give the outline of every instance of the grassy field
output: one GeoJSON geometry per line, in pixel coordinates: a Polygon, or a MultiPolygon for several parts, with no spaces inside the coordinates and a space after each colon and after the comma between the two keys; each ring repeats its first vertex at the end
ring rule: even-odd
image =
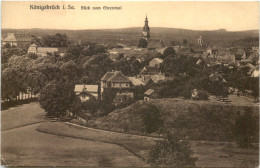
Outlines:
{"type": "MultiPolygon", "coordinates": [[[[191,140],[222,141],[234,141],[233,129],[236,118],[244,113],[249,109],[253,111],[257,123],[259,117],[258,110],[258,106],[247,103],[235,105],[231,103],[225,103],[214,100],[210,101],[198,101],[179,99],[175,99],[158,99],[147,102],[140,101],[123,109],[119,109],[102,118],[88,121],[86,125],[97,128],[123,132],[127,132],[137,134],[147,134],[145,131],[145,126],[142,118],[142,114],[138,113],[138,109],[150,104],[157,106],[160,112],[161,118],[163,121],[163,125],[154,135],[162,134],[165,131],[170,131],[178,135],[183,139],[191,140]]],[[[254,137],[258,143],[258,133],[254,137]]],[[[258,130],[258,126],[254,129],[258,130]]]]}
{"type": "MultiPolygon", "coordinates": [[[[41,109],[37,103],[32,103],[9,109],[2,112],[2,124],[6,130],[1,133],[2,140],[1,157],[3,165],[22,166],[120,166],[141,167],[148,166],[145,162],[148,157],[149,151],[158,138],[147,137],[88,128],[83,128],[61,122],[51,122],[45,119],[45,114],[43,109],[41,109]]],[[[197,141],[186,140],[190,143],[193,152],[193,156],[198,158],[196,165],[202,167],[254,167],[258,166],[259,156],[258,144],[253,148],[242,149],[237,146],[234,142],[197,141]]],[[[196,117],[196,111],[202,107],[209,110],[212,105],[214,108],[214,112],[219,115],[212,115],[212,119],[220,117],[225,117],[228,124],[232,115],[225,113],[237,114],[237,112],[243,112],[246,107],[234,106],[224,103],[224,106],[220,106],[223,102],[210,103],[202,101],[184,101],[181,99],[166,99],[149,102],[155,104],[164,112],[165,116],[164,121],[169,124],[175,121],[186,121],[185,118],[178,118],[178,116],[187,116],[192,115],[192,121],[202,121],[203,116],[196,117]]],[[[117,110],[109,115],[110,119],[103,118],[94,123],[97,127],[103,124],[109,126],[101,128],[112,129],[115,127],[117,131],[128,132],[132,129],[138,130],[139,125],[142,121],[138,115],[129,113],[132,107],[130,106],[123,110],[117,110]],[[126,123],[130,130],[126,131],[126,123]]],[[[208,131],[195,128],[189,133],[195,132],[195,136],[200,137],[208,134],[198,134],[208,131]]],[[[215,122],[212,120],[212,124],[206,124],[204,128],[212,129],[219,120],[215,122]]],[[[199,122],[195,122],[197,127],[203,127],[199,122]]],[[[227,131],[229,127],[222,127],[222,131],[227,131]]],[[[186,120],[193,126],[195,125],[190,120],[186,120]]],[[[231,134],[229,132],[222,135],[231,134]]]]}
{"type": "Polygon", "coordinates": [[[18,127],[30,124],[37,123],[41,122],[46,121],[44,109],[43,111],[42,107],[41,109],[38,103],[34,102],[34,103],[25,104],[17,107],[13,107],[6,110],[1,111],[1,130],[4,130],[18,127]]]}
{"type": "MultiPolygon", "coordinates": [[[[1,123],[5,130],[1,132],[1,165],[10,166],[85,166],[99,166],[97,167],[111,166],[124,167],[122,166],[133,167],[143,167],[147,165],[138,157],[128,150],[116,144],[110,143],[105,143],[95,139],[88,140],[75,137],[74,138],[66,136],[58,135],[37,131],[38,127],[44,127],[54,131],[62,129],[59,124],[67,125],[63,123],[53,122],[44,119],[45,111],[41,109],[37,103],[32,103],[13,108],[2,112],[2,121],[1,123]]],[[[77,132],[79,136],[85,132],[77,132]]],[[[63,131],[67,131],[65,126],[63,131]]],[[[71,132],[69,128],[67,132],[71,132]]]]}
{"type": "MultiPolygon", "coordinates": [[[[103,142],[112,144],[116,144],[121,146],[128,150],[135,155],[140,157],[144,160],[147,160],[149,151],[155,143],[155,141],[160,139],[155,138],[139,136],[125,134],[94,129],[88,128],[83,128],[63,123],[50,123],[52,124],[46,123],[42,124],[38,129],[40,131],[47,132],[51,134],[67,136],[68,137],[76,137],[82,139],[94,140],[98,142],[103,142]]],[[[194,152],[193,156],[198,158],[196,165],[200,167],[253,167],[257,166],[258,162],[258,147],[247,149],[238,148],[236,144],[232,143],[219,142],[205,141],[187,141],[190,143],[192,151],[194,152]]]]}
{"type": "Polygon", "coordinates": [[[154,139],[155,140],[159,138],[157,138],[145,137],[132,135],[106,131],[93,129],[87,129],[74,126],[59,122],[51,123],[47,122],[49,123],[45,123],[41,124],[39,128],[37,128],[38,131],[57,135],[61,135],[70,137],[74,137],[83,139],[90,140],[112,144],[115,144],[123,147],[142,159],[147,158],[151,145],[152,147],[155,143],[154,139]]]}
{"type": "Polygon", "coordinates": [[[191,150],[192,149],[194,153],[194,157],[198,158],[196,165],[200,167],[257,167],[259,163],[259,154],[258,143],[257,145],[256,143],[254,148],[247,149],[239,148],[235,143],[231,143],[206,141],[192,141],[190,142],[191,146],[191,150]]]}

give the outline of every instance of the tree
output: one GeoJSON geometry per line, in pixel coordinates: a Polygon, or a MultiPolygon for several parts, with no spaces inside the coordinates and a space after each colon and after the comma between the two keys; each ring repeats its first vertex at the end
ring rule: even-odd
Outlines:
{"type": "Polygon", "coordinates": [[[149,163],[154,167],[170,167],[174,168],[187,167],[196,167],[195,162],[198,159],[191,157],[192,153],[192,152],[188,143],[189,142],[179,140],[177,137],[170,136],[169,132],[165,140],[157,141],[155,145],[150,152],[149,155],[148,163],[149,163]]]}
{"type": "Polygon", "coordinates": [[[112,68],[113,66],[115,70],[120,71],[125,75],[127,76],[132,75],[132,69],[131,65],[129,61],[125,59],[120,59],[122,60],[118,60],[114,62],[113,61],[112,68]]]}
{"type": "Polygon", "coordinates": [[[176,55],[176,53],[173,47],[168,47],[164,50],[163,54],[164,58],[165,58],[170,55],[176,55]]]}
{"type": "Polygon", "coordinates": [[[108,114],[114,110],[115,108],[113,104],[113,101],[116,95],[117,91],[115,89],[111,88],[106,88],[103,93],[102,98],[103,98],[100,104],[101,108],[101,116],[107,115],[108,114]]]}
{"type": "Polygon", "coordinates": [[[61,81],[56,80],[58,81],[53,81],[48,84],[41,90],[39,98],[39,102],[41,106],[46,112],[48,116],[57,117],[65,116],[67,111],[68,110],[69,110],[74,98],[74,93],[73,88],[74,86],[65,81],[59,80],[61,81]]]}
{"type": "Polygon", "coordinates": [[[67,47],[69,43],[68,38],[66,34],[62,34],[58,33],[54,35],[45,35],[42,37],[42,41],[41,42],[44,46],[51,47],[67,47]]]}
{"type": "Polygon", "coordinates": [[[144,100],[144,94],[147,89],[147,87],[142,85],[138,85],[140,86],[135,86],[134,91],[134,99],[135,101],[140,100],[144,100]]]}
{"type": "MultiPolygon", "coordinates": [[[[254,139],[253,137],[258,137],[258,121],[257,117],[253,116],[253,113],[251,108],[246,108],[244,114],[242,115],[240,115],[236,118],[234,127],[233,131],[235,136],[235,139],[237,143],[240,147],[250,147],[254,139]]],[[[257,139],[256,141],[258,141],[257,139]]]]}
{"type": "Polygon", "coordinates": [[[26,51],[24,49],[16,48],[6,48],[8,49],[3,49],[2,52],[1,60],[3,64],[4,63],[8,62],[8,59],[11,57],[16,55],[17,56],[22,56],[26,54],[26,51]]]}
{"type": "Polygon", "coordinates": [[[31,59],[37,59],[38,57],[38,55],[33,53],[29,53],[28,55],[27,53],[27,57],[29,57],[31,59]]]}
{"type": "Polygon", "coordinates": [[[170,46],[174,46],[178,44],[177,43],[176,41],[170,41],[170,46]]]}
{"type": "Polygon", "coordinates": [[[4,46],[4,48],[11,48],[11,47],[10,43],[6,43],[4,46]]]}
{"type": "Polygon", "coordinates": [[[184,56],[177,57],[177,56],[170,54],[172,55],[168,55],[164,60],[162,64],[162,72],[163,72],[167,75],[171,76],[172,75],[178,76],[181,73],[185,73],[191,76],[193,76],[196,74],[197,74],[196,66],[197,58],[184,56]]]}
{"type": "Polygon", "coordinates": [[[98,54],[93,56],[88,60],[84,63],[83,68],[85,73],[84,75],[88,76],[88,78],[93,82],[91,83],[95,83],[100,80],[100,79],[107,71],[111,71],[112,69],[111,67],[112,61],[107,54],[98,54]]]}
{"type": "Polygon", "coordinates": [[[36,44],[38,46],[42,46],[42,44],[41,39],[33,35],[32,34],[31,44],[36,44]]]}
{"type": "Polygon", "coordinates": [[[144,38],[140,38],[138,43],[138,47],[141,48],[147,48],[148,44],[148,43],[144,38]]]}
{"type": "MultiPolygon", "coordinates": [[[[258,84],[253,85],[253,90],[252,88],[253,92],[253,95],[255,99],[256,102],[260,101],[259,100],[259,85],[258,80],[255,82],[258,84]]],[[[258,79],[260,78],[256,78],[258,79]]]]}
{"type": "Polygon", "coordinates": [[[65,78],[69,81],[72,82],[77,80],[78,78],[79,80],[79,73],[77,65],[74,63],[75,62],[71,60],[71,61],[63,63],[60,67],[61,75],[62,73],[63,78],[65,78]]]}
{"type": "Polygon", "coordinates": [[[73,115],[74,116],[78,116],[82,113],[83,107],[82,103],[80,99],[80,98],[75,96],[72,104],[70,105],[69,110],[73,115]]]}
{"type": "Polygon", "coordinates": [[[188,42],[186,38],[183,40],[183,44],[186,45],[188,42]]]}
{"type": "Polygon", "coordinates": [[[21,92],[26,92],[29,86],[30,88],[29,77],[29,69],[32,65],[33,61],[32,59],[25,57],[17,56],[13,56],[9,58],[7,69],[6,67],[2,72],[2,85],[1,90],[2,88],[2,94],[1,94],[3,98],[13,99],[14,98],[21,92]]]}
{"type": "Polygon", "coordinates": [[[160,112],[157,106],[150,104],[145,104],[145,105],[138,109],[138,113],[140,113],[142,114],[143,122],[146,128],[146,132],[150,134],[151,133],[158,131],[161,126],[162,128],[163,122],[163,120],[161,118],[160,112]]]}

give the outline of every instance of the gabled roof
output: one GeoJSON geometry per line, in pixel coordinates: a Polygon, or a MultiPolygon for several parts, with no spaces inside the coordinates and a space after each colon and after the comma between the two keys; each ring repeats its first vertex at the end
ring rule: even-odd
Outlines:
{"type": "Polygon", "coordinates": [[[163,60],[159,58],[155,58],[150,61],[150,62],[157,61],[155,62],[162,63],[163,61],[163,60]]]}
{"type": "MultiPolygon", "coordinates": [[[[74,93],[75,91],[76,95],[80,95],[84,93],[85,93],[90,96],[90,95],[96,98],[97,100],[98,98],[98,85],[75,85],[74,93]]],[[[103,90],[101,87],[101,92],[102,94],[103,90]]]]}
{"type": "Polygon", "coordinates": [[[230,53],[238,56],[238,55],[241,56],[243,55],[244,51],[244,49],[240,48],[234,48],[230,49],[229,53],[230,51],[230,53]]]}
{"type": "Polygon", "coordinates": [[[153,48],[158,49],[166,47],[165,46],[162,40],[155,39],[151,39],[148,41],[148,45],[147,48],[153,48]]]}
{"type": "Polygon", "coordinates": [[[20,42],[18,41],[23,42],[30,42],[31,40],[31,36],[28,34],[23,34],[13,33],[9,33],[5,39],[2,41],[7,42],[17,41],[20,42]]]}
{"type": "Polygon", "coordinates": [[[255,60],[259,59],[259,53],[256,51],[253,52],[249,55],[247,55],[247,59],[251,60],[255,60]]]}
{"type": "Polygon", "coordinates": [[[145,83],[141,81],[142,80],[134,77],[128,77],[130,81],[131,81],[134,86],[143,85],[145,85],[145,83]]]}
{"type": "Polygon", "coordinates": [[[186,48],[182,48],[177,52],[181,53],[186,54],[192,53],[194,53],[196,52],[192,49],[194,48],[188,47],[184,47],[186,48]]]}
{"type": "Polygon", "coordinates": [[[158,83],[160,81],[164,81],[165,80],[165,76],[161,74],[158,74],[154,75],[150,75],[150,80],[151,78],[154,83],[158,83]]]}
{"type": "Polygon", "coordinates": [[[101,79],[101,81],[107,81],[113,74],[114,76],[114,72],[107,72],[101,79]]]}
{"type": "Polygon", "coordinates": [[[43,47],[38,47],[37,49],[37,53],[49,53],[47,52],[52,53],[57,52],[60,50],[57,48],[43,47]]]}
{"type": "Polygon", "coordinates": [[[30,47],[36,47],[39,46],[34,43],[29,46],[30,47]]]}
{"type": "Polygon", "coordinates": [[[115,82],[131,82],[128,78],[119,71],[116,71],[113,76],[112,76],[106,81],[115,82]]]}
{"type": "Polygon", "coordinates": [[[153,89],[148,89],[144,94],[149,96],[150,95],[155,92],[154,91],[153,89]]]}
{"type": "Polygon", "coordinates": [[[123,82],[128,83],[126,82],[131,82],[128,78],[119,71],[114,71],[116,72],[107,72],[101,79],[102,81],[113,82],[117,82],[121,83],[123,82]]]}

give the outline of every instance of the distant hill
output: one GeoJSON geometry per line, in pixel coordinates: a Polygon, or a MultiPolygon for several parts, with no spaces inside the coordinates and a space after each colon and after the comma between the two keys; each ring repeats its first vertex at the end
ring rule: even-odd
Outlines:
{"type": "MultiPolygon", "coordinates": [[[[134,28],[110,29],[106,29],[84,30],[69,30],[47,29],[2,29],[2,36],[6,36],[8,32],[29,33],[33,35],[40,36],[44,34],[49,34],[64,33],[68,35],[72,41],[76,41],[83,40],[97,42],[105,44],[109,44],[122,43],[129,45],[137,45],[139,38],[141,37],[142,29],[141,27],[132,27],[134,28]]],[[[177,43],[181,42],[185,37],[189,42],[196,43],[199,36],[202,36],[205,41],[206,42],[217,47],[222,47],[230,46],[232,42],[240,39],[247,38],[254,38],[259,37],[259,30],[237,31],[227,31],[224,29],[210,31],[181,29],[173,28],[151,27],[151,39],[159,39],[163,40],[166,45],[171,41],[176,41],[177,43]]]]}

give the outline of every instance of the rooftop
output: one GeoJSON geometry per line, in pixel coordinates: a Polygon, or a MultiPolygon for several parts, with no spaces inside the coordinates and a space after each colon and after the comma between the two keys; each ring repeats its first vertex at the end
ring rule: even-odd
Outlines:
{"type": "Polygon", "coordinates": [[[9,33],[5,39],[2,41],[9,42],[17,41],[24,42],[31,42],[31,36],[28,34],[11,33],[9,33]]]}
{"type": "Polygon", "coordinates": [[[149,89],[143,94],[147,95],[151,95],[154,91],[153,89],[149,89]]]}

